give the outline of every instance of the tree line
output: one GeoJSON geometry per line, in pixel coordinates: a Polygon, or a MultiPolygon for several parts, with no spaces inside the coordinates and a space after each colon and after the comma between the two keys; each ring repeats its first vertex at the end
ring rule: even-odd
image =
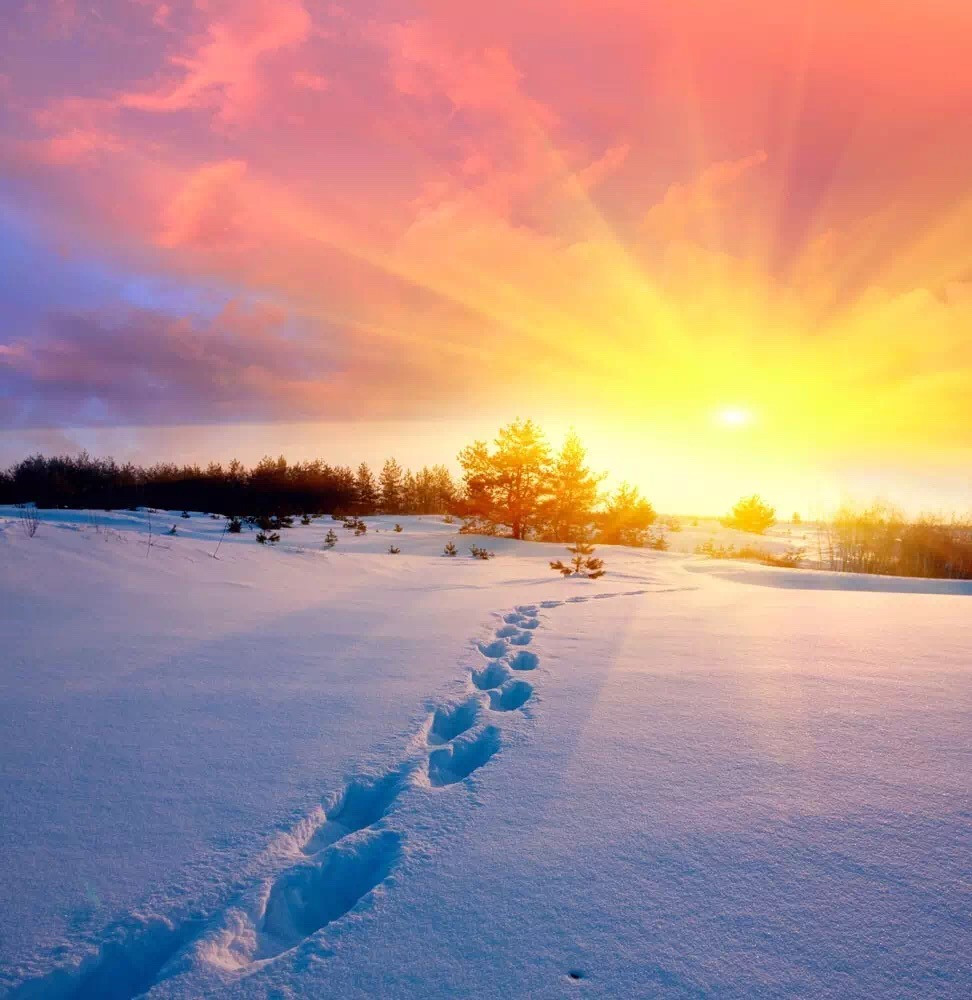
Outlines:
{"type": "Polygon", "coordinates": [[[373,514],[447,514],[463,519],[463,531],[571,543],[596,535],[598,542],[636,546],[652,543],[648,531],[657,518],[653,507],[635,487],[623,484],[609,495],[601,489],[606,474],[591,471],[580,438],[572,431],[558,451],[552,448],[541,429],[531,420],[516,420],[501,429],[493,442],[475,441],[458,455],[463,477],[457,482],[444,465],[425,466],[414,473],[390,457],[376,474],[365,462],[353,468],[316,461],[290,463],[284,457],[264,459],[249,469],[237,460],[203,466],[160,463],[147,467],[88,455],[47,457],[35,454],[0,474],[0,504],[33,503],[42,508],[118,509],[136,507],[195,510],[243,517],[310,513],[373,514]]]}
{"type": "Polygon", "coordinates": [[[206,466],[159,463],[147,467],[94,457],[83,451],[79,456],[30,456],[0,474],[0,502],[7,504],[34,502],[40,508],[121,509],[141,506],[168,509],[184,509],[235,515],[299,514],[309,512],[420,514],[445,513],[457,502],[457,487],[449,470],[441,465],[420,468],[417,473],[403,467],[394,459],[387,459],[377,476],[365,462],[356,467],[334,466],[320,460],[290,463],[284,457],[264,459],[249,469],[236,459],[225,465],[214,462],[206,466]]]}

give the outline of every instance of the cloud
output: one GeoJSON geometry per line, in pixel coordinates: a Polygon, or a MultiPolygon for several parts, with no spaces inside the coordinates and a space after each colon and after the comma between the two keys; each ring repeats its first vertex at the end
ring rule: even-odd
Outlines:
{"type": "Polygon", "coordinates": [[[176,416],[180,419],[242,418],[248,415],[270,419],[288,408],[288,396],[299,405],[319,393],[318,407],[325,409],[329,377],[339,370],[333,352],[317,341],[293,335],[285,312],[270,306],[243,307],[232,302],[215,317],[207,321],[155,311],[119,308],[80,312],[61,312],[48,317],[43,331],[27,339],[0,345],[0,398],[5,399],[6,418],[26,426],[50,423],[139,423],[176,416]]]}
{"type": "Polygon", "coordinates": [[[608,149],[598,158],[577,172],[576,177],[577,183],[585,190],[591,190],[596,187],[607,178],[618,171],[624,164],[631,150],[631,144],[623,143],[608,149]]]}
{"type": "Polygon", "coordinates": [[[652,206],[644,216],[643,229],[652,237],[665,241],[681,239],[697,235],[720,216],[738,183],[750,172],[767,162],[767,154],[761,150],[737,160],[721,161],[710,165],[691,181],[675,183],[670,186],[661,201],[652,206]]]}
{"type": "Polygon", "coordinates": [[[203,166],[191,174],[168,207],[158,241],[165,248],[190,247],[209,250],[232,246],[238,249],[245,248],[246,240],[242,219],[246,203],[238,188],[246,172],[246,163],[240,160],[229,160],[203,166]]]}
{"type": "Polygon", "coordinates": [[[237,123],[251,117],[263,104],[266,88],[262,72],[264,62],[274,53],[303,43],[311,33],[312,21],[301,0],[251,0],[245,6],[220,0],[197,0],[196,7],[209,17],[202,39],[186,52],[171,56],[169,62],[180,70],[180,75],[150,90],[128,92],[119,98],[123,108],[158,113],[170,113],[202,108],[212,109],[222,123],[237,123]]]}

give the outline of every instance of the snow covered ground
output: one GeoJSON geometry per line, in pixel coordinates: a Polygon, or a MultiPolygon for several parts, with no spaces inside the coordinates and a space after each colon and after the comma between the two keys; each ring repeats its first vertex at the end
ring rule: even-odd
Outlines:
{"type": "Polygon", "coordinates": [[[37,536],[27,539],[12,509],[0,509],[0,993],[16,997],[563,997],[966,997],[972,994],[969,858],[972,854],[972,585],[853,577],[701,560],[681,554],[602,548],[609,574],[599,581],[564,581],[546,568],[557,547],[461,537],[439,518],[368,519],[369,533],[359,538],[327,519],[284,531],[280,547],[259,547],[251,533],[227,537],[211,558],[224,523],[196,513],[189,519],[148,513],[43,512],[37,536]],[[468,558],[468,544],[481,541],[497,553],[489,563],[468,558]],[[321,550],[330,527],[340,536],[334,551],[321,550]],[[460,557],[441,555],[452,539],[460,557]]]}

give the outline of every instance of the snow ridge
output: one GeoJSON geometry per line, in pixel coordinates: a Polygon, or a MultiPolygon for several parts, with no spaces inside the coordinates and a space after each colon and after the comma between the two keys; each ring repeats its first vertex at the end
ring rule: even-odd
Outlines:
{"type": "Polygon", "coordinates": [[[60,1000],[132,1000],[166,980],[182,974],[198,961],[221,977],[251,974],[348,914],[394,882],[395,871],[405,851],[406,833],[395,826],[394,803],[413,786],[444,790],[463,781],[485,765],[503,748],[501,714],[522,710],[534,694],[534,685],[515,676],[539,668],[539,655],[526,649],[540,625],[539,611],[594,599],[639,596],[654,591],[645,589],[520,605],[504,617],[492,640],[475,644],[486,662],[469,673],[470,696],[456,702],[438,705],[423,722],[415,744],[418,750],[389,772],[352,778],[339,794],[299,823],[275,845],[291,862],[273,877],[220,911],[207,915],[195,913],[179,922],[135,913],[106,931],[98,951],[79,965],[58,968],[44,976],[25,982],[10,995],[18,1000],[41,997],[60,1000]]]}

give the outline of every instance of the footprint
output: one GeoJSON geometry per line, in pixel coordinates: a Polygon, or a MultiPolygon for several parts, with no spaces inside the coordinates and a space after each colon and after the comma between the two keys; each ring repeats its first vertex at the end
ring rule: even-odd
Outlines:
{"type": "Polygon", "coordinates": [[[429,734],[429,742],[442,743],[449,742],[473,727],[480,717],[482,706],[478,696],[474,696],[459,705],[440,707],[435,710],[429,734]]]}
{"type": "Polygon", "coordinates": [[[534,670],[539,665],[539,657],[534,653],[524,650],[520,650],[513,656],[509,662],[510,667],[515,670],[524,671],[534,670]]]}
{"type": "Polygon", "coordinates": [[[532,633],[525,631],[523,632],[519,632],[509,640],[511,644],[518,646],[524,646],[529,644],[532,640],[532,633]]]}
{"type": "Polygon", "coordinates": [[[90,957],[74,968],[59,968],[44,976],[26,981],[8,996],[12,998],[55,998],[59,1000],[97,1000],[132,1000],[143,995],[159,982],[165,966],[202,931],[204,921],[196,917],[179,924],[158,915],[148,918],[132,918],[112,928],[96,955],[90,957]]]}
{"type": "Polygon", "coordinates": [[[379,777],[364,777],[351,780],[333,807],[325,811],[325,820],[314,832],[302,849],[305,854],[312,855],[348,835],[373,825],[383,818],[388,809],[403,789],[407,773],[404,768],[379,777]]]}
{"type": "Polygon", "coordinates": [[[522,629],[533,630],[538,628],[540,624],[539,620],[536,618],[525,618],[520,621],[519,626],[522,629]]]}
{"type": "Polygon", "coordinates": [[[498,751],[501,745],[499,728],[489,725],[474,736],[467,736],[456,741],[448,747],[434,751],[429,757],[428,774],[431,785],[435,787],[447,786],[462,780],[489,761],[498,751]]]}
{"type": "Polygon", "coordinates": [[[587,601],[589,597],[581,596],[576,596],[574,597],[568,598],[566,603],[582,603],[587,601]]]}
{"type": "Polygon", "coordinates": [[[523,615],[529,615],[531,616],[535,614],[537,610],[537,606],[533,604],[521,605],[515,607],[515,611],[523,615]]]}
{"type": "Polygon", "coordinates": [[[507,644],[502,638],[489,643],[479,643],[478,647],[482,655],[490,659],[495,659],[504,655],[507,651],[507,644]]]}
{"type": "Polygon", "coordinates": [[[403,838],[400,833],[389,830],[364,830],[330,847],[319,862],[299,864],[285,871],[274,884],[269,894],[260,928],[260,937],[256,959],[268,959],[288,950],[353,909],[358,902],[388,877],[401,855],[403,838]]]}
{"type": "Polygon", "coordinates": [[[505,685],[499,690],[490,691],[490,708],[495,711],[511,711],[521,708],[533,694],[533,686],[524,680],[517,680],[505,685]]]}
{"type": "Polygon", "coordinates": [[[524,616],[517,612],[513,612],[505,615],[503,619],[507,624],[518,625],[524,616]]]}
{"type": "Polygon", "coordinates": [[[511,677],[510,671],[503,662],[496,661],[479,670],[473,670],[472,675],[473,684],[480,690],[486,690],[499,687],[511,677]]]}
{"type": "Polygon", "coordinates": [[[496,631],[495,635],[499,638],[508,638],[517,634],[519,630],[517,625],[512,624],[504,626],[496,631]]]}

